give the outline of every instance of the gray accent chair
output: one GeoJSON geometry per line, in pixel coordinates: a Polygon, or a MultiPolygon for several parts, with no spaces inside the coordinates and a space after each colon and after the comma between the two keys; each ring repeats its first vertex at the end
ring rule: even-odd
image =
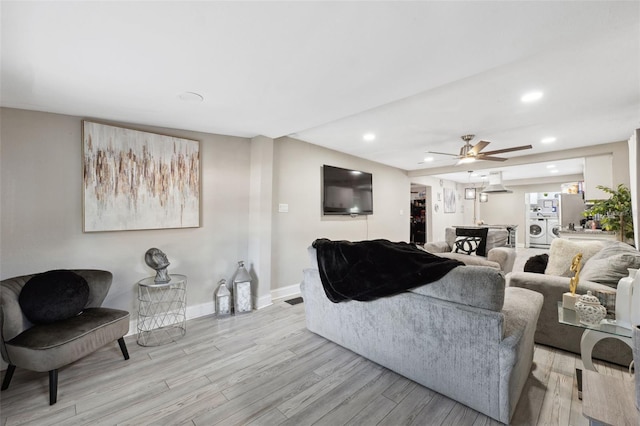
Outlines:
{"type": "Polygon", "coordinates": [[[80,269],[72,271],[86,279],[89,287],[89,299],[82,313],[68,319],[47,324],[32,324],[23,314],[18,299],[22,288],[34,274],[5,279],[0,282],[0,330],[1,334],[0,349],[2,357],[8,364],[1,390],[7,390],[16,367],[39,372],[49,372],[49,392],[50,406],[57,402],[58,369],[82,358],[107,344],[117,340],[125,360],[130,358],[123,338],[129,331],[129,313],[125,311],[101,307],[111,285],[113,277],[109,271],[80,269]]]}
{"type": "Polygon", "coordinates": [[[508,423],[513,414],[532,367],[535,327],[542,304],[542,295],[525,289],[505,287],[505,280],[502,272],[494,268],[483,266],[458,266],[439,280],[396,295],[367,302],[351,301],[334,304],[325,295],[318,269],[315,249],[309,248],[312,267],[305,270],[301,290],[305,305],[306,325],[309,330],[395,372],[501,422],[508,423]]]}
{"type": "MultiPolygon", "coordinates": [[[[550,248],[548,262],[544,273],[520,272],[512,272],[506,276],[508,286],[523,288],[535,291],[543,295],[544,300],[535,335],[535,342],[541,344],[580,354],[580,344],[584,329],[559,323],[558,318],[558,302],[562,300],[562,295],[569,291],[570,277],[575,274],[569,270],[573,256],[579,252],[583,253],[583,264],[576,293],[585,294],[590,290],[594,295],[597,290],[603,291],[616,292],[619,279],[628,275],[628,268],[637,269],[640,265],[640,253],[631,246],[617,241],[569,240],[558,238],[553,241],[550,248]]],[[[591,357],[628,367],[632,359],[631,349],[622,342],[613,338],[608,338],[596,343],[591,357]]]]}
{"type": "MultiPolygon", "coordinates": [[[[505,229],[500,229],[488,228],[486,248],[487,256],[474,256],[458,253],[451,253],[456,239],[456,232],[455,227],[449,227],[445,229],[445,241],[431,242],[425,244],[423,248],[429,252],[439,256],[459,260],[467,265],[482,266],[487,266],[499,269],[506,274],[512,271],[516,257],[516,251],[512,248],[506,246],[508,239],[508,231],[505,229]]],[[[474,228],[472,225],[464,228],[474,228]]]]}

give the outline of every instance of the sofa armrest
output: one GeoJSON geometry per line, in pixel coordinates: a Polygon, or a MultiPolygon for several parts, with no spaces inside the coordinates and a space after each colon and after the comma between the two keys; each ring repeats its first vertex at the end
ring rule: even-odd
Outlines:
{"type": "MultiPolygon", "coordinates": [[[[533,290],[543,295],[544,300],[536,331],[536,342],[542,344],[578,353],[580,352],[579,344],[582,331],[571,326],[560,324],[558,320],[558,302],[562,300],[562,295],[569,291],[570,278],[529,272],[511,272],[506,278],[508,287],[518,287],[533,290]]],[[[584,294],[588,291],[603,290],[611,291],[611,287],[588,281],[580,281],[577,290],[577,294],[584,294]]]]}
{"type": "Polygon", "coordinates": [[[424,248],[427,252],[434,253],[440,253],[451,252],[452,248],[444,241],[440,241],[436,242],[431,242],[425,243],[424,248]]]}
{"type": "MultiPolygon", "coordinates": [[[[517,287],[529,289],[542,294],[544,299],[541,315],[542,322],[538,326],[541,333],[553,330],[558,323],[557,303],[562,300],[562,295],[569,291],[569,286],[570,278],[557,276],[527,272],[511,272],[506,278],[508,287],[517,287]]],[[[611,287],[600,284],[587,281],[580,281],[577,290],[576,294],[585,294],[589,291],[602,290],[606,290],[610,291],[611,287]]]]}
{"type": "MultiPolygon", "coordinates": [[[[569,286],[570,278],[557,276],[527,272],[510,272],[506,278],[508,287],[516,287],[525,288],[539,292],[545,297],[545,304],[551,304],[556,311],[557,309],[557,302],[562,300],[562,294],[569,291],[569,286]]],[[[603,290],[612,291],[611,287],[601,284],[588,281],[580,281],[577,288],[577,294],[585,294],[589,291],[603,290]]]]}
{"type": "Polygon", "coordinates": [[[485,266],[460,266],[455,268],[438,280],[428,284],[411,289],[410,292],[450,302],[498,312],[503,308],[505,293],[505,278],[503,273],[497,269],[485,266]]]}
{"type": "Polygon", "coordinates": [[[488,251],[487,256],[487,260],[498,263],[505,274],[510,273],[513,269],[516,257],[516,253],[515,249],[507,247],[494,247],[488,251]]]}
{"type": "Polygon", "coordinates": [[[535,333],[543,303],[543,296],[535,292],[521,288],[510,287],[506,289],[504,305],[502,311],[504,316],[503,329],[503,340],[500,346],[500,366],[503,371],[508,370],[510,366],[516,366],[512,370],[514,374],[501,376],[500,393],[500,398],[506,401],[510,401],[509,407],[502,407],[502,417],[510,419],[515,410],[520,395],[528,379],[533,359],[535,333]]]}

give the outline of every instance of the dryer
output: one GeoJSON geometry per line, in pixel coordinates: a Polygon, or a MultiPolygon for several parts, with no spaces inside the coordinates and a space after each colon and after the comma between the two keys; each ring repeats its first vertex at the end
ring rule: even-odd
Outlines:
{"type": "Polygon", "coordinates": [[[547,241],[547,219],[540,217],[533,217],[529,219],[529,225],[528,229],[529,237],[529,247],[545,248],[549,246],[549,244],[547,241]]]}
{"type": "Polygon", "coordinates": [[[553,240],[560,237],[559,233],[561,226],[558,218],[547,218],[547,226],[546,239],[549,246],[553,240]]]}

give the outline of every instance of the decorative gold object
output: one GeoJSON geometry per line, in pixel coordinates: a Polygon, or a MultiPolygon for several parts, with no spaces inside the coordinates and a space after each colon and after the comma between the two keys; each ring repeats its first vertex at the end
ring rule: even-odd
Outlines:
{"type": "Polygon", "coordinates": [[[570,267],[570,271],[575,273],[574,277],[570,278],[570,284],[569,288],[572,295],[575,295],[576,291],[579,281],[579,274],[581,266],[581,261],[583,254],[579,253],[573,257],[572,262],[570,267]]]}
{"type": "Polygon", "coordinates": [[[582,253],[578,253],[573,257],[570,268],[570,271],[576,274],[570,278],[570,284],[569,286],[570,292],[563,293],[563,307],[567,309],[576,310],[575,305],[578,300],[578,296],[576,295],[576,291],[579,281],[579,275],[581,264],[582,257],[582,253]]]}

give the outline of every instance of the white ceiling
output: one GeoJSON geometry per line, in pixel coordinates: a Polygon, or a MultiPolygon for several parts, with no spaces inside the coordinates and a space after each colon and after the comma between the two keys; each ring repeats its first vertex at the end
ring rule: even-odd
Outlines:
{"type": "MultiPolygon", "coordinates": [[[[101,119],[247,137],[262,135],[274,138],[289,135],[305,141],[406,170],[455,165],[453,157],[435,156],[433,162],[421,164],[427,150],[457,153],[462,145],[461,135],[471,133],[492,142],[486,151],[531,143],[533,149],[503,155],[513,157],[624,140],[640,125],[640,2],[590,1],[323,2],[113,2],[1,2],[1,106],[101,119]],[[520,96],[531,89],[545,92],[542,100],[531,104],[520,103],[520,96]],[[204,102],[184,102],[178,95],[192,91],[204,96],[204,102]],[[375,141],[362,141],[365,132],[375,132],[375,141]],[[558,138],[552,145],[539,142],[548,135],[558,138]]],[[[530,169],[547,171],[538,165],[530,169]]]]}
{"type": "MultiPolygon", "coordinates": [[[[529,183],[538,179],[541,183],[545,182],[541,178],[547,178],[554,179],[560,176],[570,176],[582,175],[584,170],[584,158],[579,158],[540,162],[532,163],[524,165],[508,166],[498,166],[480,170],[466,170],[473,167],[458,167],[458,171],[446,173],[437,173],[432,176],[461,183],[467,183],[487,185],[489,181],[489,174],[492,172],[501,172],[501,179],[503,182],[514,181],[530,181],[529,183]]],[[[569,179],[562,182],[568,183],[569,179]]]]}

